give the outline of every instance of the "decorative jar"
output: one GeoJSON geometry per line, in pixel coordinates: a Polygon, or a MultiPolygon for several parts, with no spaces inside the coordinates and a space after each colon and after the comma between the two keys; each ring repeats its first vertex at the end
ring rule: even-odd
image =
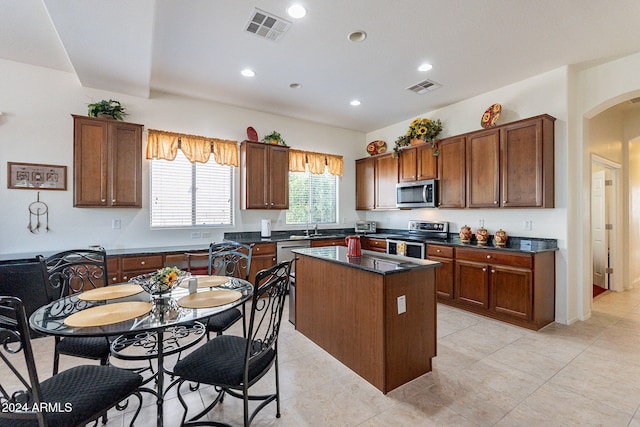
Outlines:
{"type": "Polygon", "coordinates": [[[507,234],[504,230],[500,229],[495,233],[494,238],[495,246],[500,247],[505,247],[507,242],[508,237],[507,234]]]}
{"type": "Polygon", "coordinates": [[[476,236],[477,244],[482,246],[487,245],[488,241],[488,231],[483,226],[476,231],[476,236]]]}
{"type": "Polygon", "coordinates": [[[472,236],[472,231],[470,227],[466,225],[462,226],[464,227],[461,227],[459,235],[462,243],[466,244],[470,243],[472,236]]]}

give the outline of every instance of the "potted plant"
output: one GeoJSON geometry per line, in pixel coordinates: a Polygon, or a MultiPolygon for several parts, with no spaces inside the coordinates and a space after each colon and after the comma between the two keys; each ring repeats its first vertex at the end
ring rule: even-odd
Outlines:
{"type": "Polygon", "coordinates": [[[118,120],[123,120],[123,116],[127,115],[124,108],[119,101],[111,100],[103,100],[99,102],[95,103],[88,104],[88,117],[112,118],[118,120]]]}
{"type": "Polygon", "coordinates": [[[422,118],[418,117],[412,121],[406,133],[395,140],[394,157],[398,156],[401,148],[406,146],[413,145],[417,143],[429,143],[434,150],[433,155],[438,157],[439,153],[436,142],[436,138],[442,130],[442,124],[439,119],[433,121],[427,118],[422,118]]]}
{"type": "Polygon", "coordinates": [[[282,137],[280,133],[274,130],[270,133],[264,136],[263,141],[268,143],[275,144],[279,144],[284,146],[288,146],[287,145],[285,141],[282,137]]]}

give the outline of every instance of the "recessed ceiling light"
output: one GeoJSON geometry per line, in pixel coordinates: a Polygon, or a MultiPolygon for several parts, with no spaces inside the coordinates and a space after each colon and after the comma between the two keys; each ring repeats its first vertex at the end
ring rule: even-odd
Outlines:
{"type": "Polygon", "coordinates": [[[422,63],[418,68],[418,70],[424,72],[424,71],[428,71],[432,69],[432,65],[428,63],[422,63]]]}
{"type": "Polygon", "coordinates": [[[242,75],[246,77],[253,77],[255,76],[255,72],[253,70],[249,69],[243,69],[241,72],[242,75]]]}
{"type": "Polygon", "coordinates": [[[294,4],[287,9],[287,13],[292,17],[297,19],[301,18],[305,16],[307,11],[304,7],[298,4],[294,4]]]}
{"type": "Polygon", "coordinates": [[[358,106],[362,104],[361,103],[359,100],[352,100],[350,103],[350,105],[354,106],[358,106]]]}
{"type": "Polygon", "coordinates": [[[367,36],[366,32],[362,31],[358,30],[360,31],[355,31],[349,34],[348,37],[350,41],[355,42],[361,42],[365,40],[367,36]]]}
{"type": "Polygon", "coordinates": [[[288,86],[293,89],[297,89],[301,87],[301,84],[297,83],[292,83],[288,86]]]}

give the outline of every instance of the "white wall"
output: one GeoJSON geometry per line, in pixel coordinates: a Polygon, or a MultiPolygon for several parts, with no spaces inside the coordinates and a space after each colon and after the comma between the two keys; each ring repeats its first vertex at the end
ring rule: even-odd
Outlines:
{"type": "MultiPolygon", "coordinates": [[[[64,165],[68,167],[68,191],[40,191],[40,199],[49,205],[49,232],[34,235],[27,230],[29,204],[36,200],[36,191],[7,189],[6,174],[0,172],[0,198],[4,205],[0,212],[0,255],[15,254],[32,254],[100,244],[109,249],[140,248],[154,246],[207,245],[210,240],[221,241],[224,231],[259,231],[261,218],[273,219],[273,230],[285,229],[283,211],[239,211],[239,175],[236,170],[235,206],[236,223],[234,228],[209,228],[213,239],[190,239],[192,229],[153,231],[149,229],[149,162],[143,159],[143,209],[129,209],[73,208],[73,121],[70,114],[86,115],[87,103],[112,98],[121,101],[128,111],[127,121],[144,124],[146,129],[158,129],[241,141],[246,138],[246,127],[253,126],[261,136],[275,129],[282,133],[290,147],[343,155],[345,162],[344,175],[340,180],[339,219],[351,227],[357,217],[355,209],[355,179],[354,160],[363,155],[366,144],[362,133],[220,104],[161,93],[153,93],[150,99],[136,97],[80,87],[75,75],[13,62],[0,60],[0,111],[4,113],[0,118],[0,163],[16,162],[64,165]],[[122,229],[111,229],[112,219],[121,219],[122,229]]],[[[146,131],[143,138],[143,151],[146,147],[146,131]]]]}
{"type": "Polygon", "coordinates": [[[636,110],[631,113],[626,114],[624,118],[624,140],[628,145],[628,152],[629,190],[628,194],[629,200],[629,207],[628,214],[629,216],[627,234],[628,238],[625,252],[630,260],[628,264],[629,286],[636,287],[640,286],[640,263],[636,262],[640,259],[640,110],[636,110]]]}
{"type": "MultiPolygon", "coordinates": [[[[502,227],[509,235],[528,237],[556,238],[560,249],[556,256],[556,322],[569,323],[566,250],[567,252],[567,171],[565,166],[567,162],[567,122],[568,118],[567,91],[567,68],[563,67],[547,73],[471,98],[450,106],[422,114],[432,119],[441,119],[443,123],[442,137],[450,136],[481,129],[480,122],[483,113],[492,103],[500,103],[503,109],[498,124],[506,123],[546,113],[556,118],[555,127],[555,208],[551,209],[419,209],[389,213],[371,212],[366,213],[367,219],[379,221],[384,227],[405,228],[409,219],[432,219],[449,221],[451,229],[455,231],[465,224],[477,229],[480,220],[484,220],[484,226],[492,233],[502,227]],[[533,228],[529,231],[524,229],[524,221],[533,221],[533,228]]],[[[404,134],[412,118],[405,121],[367,134],[366,141],[381,139],[386,141],[391,149],[397,137],[404,134]]]]}

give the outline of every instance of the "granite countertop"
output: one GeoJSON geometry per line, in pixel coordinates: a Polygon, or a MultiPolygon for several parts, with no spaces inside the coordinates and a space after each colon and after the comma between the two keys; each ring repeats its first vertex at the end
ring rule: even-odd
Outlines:
{"type": "Polygon", "coordinates": [[[298,249],[293,250],[292,252],[359,269],[378,274],[395,274],[420,269],[424,269],[438,267],[441,263],[433,261],[394,255],[389,255],[372,251],[362,250],[362,257],[347,257],[347,247],[337,246],[331,246],[329,247],[322,247],[298,249]]]}

